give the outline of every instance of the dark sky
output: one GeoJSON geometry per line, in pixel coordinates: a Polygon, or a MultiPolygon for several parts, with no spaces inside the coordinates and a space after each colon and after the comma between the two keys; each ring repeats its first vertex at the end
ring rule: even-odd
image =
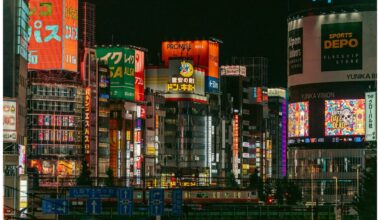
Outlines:
{"type": "Polygon", "coordinates": [[[219,1],[213,0],[144,0],[92,0],[96,5],[96,41],[97,45],[106,44],[136,45],[148,49],[149,62],[156,64],[158,55],[161,49],[161,41],[166,40],[182,40],[205,39],[215,37],[223,41],[220,51],[220,64],[230,64],[232,56],[261,56],[269,58],[269,86],[279,86],[286,87],[286,30],[287,0],[223,0],[219,1]]]}

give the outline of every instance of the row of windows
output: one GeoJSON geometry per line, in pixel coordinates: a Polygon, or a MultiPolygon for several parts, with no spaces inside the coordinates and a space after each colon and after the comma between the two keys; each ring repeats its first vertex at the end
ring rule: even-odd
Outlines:
{"type": "Polygon", "coordinates": [[[77,89],[75,88],[66,88],[54,87],[37,85],[33,85],[30,89],[31,94],[35,95],[46,96],[65,97],[76,97],[77,91],[77,89]]]}
{"type": "MultiPolygon", "coordinates": [[[[361,157],[336,157],[334,158],[318,158],[313,160],[307,159],[297,159],[296,162],[294,160],[290,160],[290,167],[295,168],[295,172],[299,174],[305,174],[310,173],[311,169],[313,170],[313,173],[334,173],[341,172],[345,173],[352,172],[356,172],[356,166],[361,163],[361,157]],[[297,166],[294,164],[297,163],[297,166]]],[[[290,171],[294,169],[291,168],[290,171]]]]}
{"type": "Polygon", "coordinates": [[[71,145],[65,146],[37,145],[35,145],[31,147],[30,153],[35,156],[38,155],[44,155],[61,154],[74,156],[76,155],[80,155],[82,152],[82,150],[80,146],[69,146],[71,145]]]}
{"type": "Polygon", "coordinates": [[[29,106],[31,110],[40,111],[49,111],[68,112],[73,112],[75,109],[75,104],[70,102],[66,102],[48,101],[32,101],[29,106]]]}

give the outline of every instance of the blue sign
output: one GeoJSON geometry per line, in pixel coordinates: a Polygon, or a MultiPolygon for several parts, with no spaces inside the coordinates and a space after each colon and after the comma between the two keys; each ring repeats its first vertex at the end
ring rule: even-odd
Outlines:
{"type": "Polygon", "coordinates": [[[213,93],[218,93],[219,91],[219,79],[212,77],[208,76],[207,75],[206,80],[205,86],[206,92],[213,93]]]}
{"type": "Polygon", "coordinates": [[[108,198],[117,197],[117,189],[115,188],[70,188],[69,191],[69,197],[72,198],[108,198]]]}
{"type": "Polygon", "coordinates": [[[87,213],[90,214],[94,215],[95,214],[100,214],[102,210],[102,204],[101,199],[87,199],[87,213]]]}
{"type": "Polygon", "coordinates": [[[127,215],[132,216],[133,210],[133,188],[123,188],[118,190],[118,214],[121,215],[127,215]]]}
{"type": "Polygon", "coordinates": [[[67,215],[69,211],[69,203],[67,200],[63,199],[43,199],[42,204],[42,210],[44,214],[54,214],[63,215],[67,215]]]}
{"type": "Polygon", "coordinates": [[[172,214],[178,216],[180,216],[182,212],[183,197],[182,196],[182,189],[173,189],[172,192],[172,214]]]}
{"type": "Polygon", "coordinates": [[[162,216],[164,212],[164,189],[150,189],[149,192],[149,211],[150,215],[157,216],[162,216]]]}

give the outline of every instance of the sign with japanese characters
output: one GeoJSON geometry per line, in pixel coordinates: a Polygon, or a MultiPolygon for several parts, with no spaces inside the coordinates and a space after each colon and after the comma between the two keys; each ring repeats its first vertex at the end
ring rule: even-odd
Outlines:
{"type": "Polygon", "coordinates": [[[365,104],[366,120],[365,125],[366,123],[366,129],[365,134],[366,132],[366,138],[365,136],[366,141],[376,141],[376,96],[376,92],[367,92],[365,95],[365,104]]]}
{"type": "Polygon", "coordinates": [[[29,7],[30,12],[29,17],[29,25],[30,27],[28,36],[30,37],[29,42],[28,69],[51,70],[64,70],[76,72],[78,59],[77,54],[78,24],[78,0],[29,0],[29,7]]]}
{"type": "Polygon", "coordinates": [[[194,70],[193,65],[189,62],[185,61],[181,61],[178,68],[177,64],[174,68],[178,70],[176,74],[173,74],[167,85],[167,91],[170,92],[188,92],[193,93],[195,89],[195,80],[193,76],[194,70]]]}
{"type": "Polygon", "coordinates": [[[124,100],[135,101],[135,50],[128,48],[120,48],[114,47],[112,48],[97,48],[96,55],[100,62],[104,62],[108,65],[110,72],[110,97],[113,99],[119,99],[124,100]]]}

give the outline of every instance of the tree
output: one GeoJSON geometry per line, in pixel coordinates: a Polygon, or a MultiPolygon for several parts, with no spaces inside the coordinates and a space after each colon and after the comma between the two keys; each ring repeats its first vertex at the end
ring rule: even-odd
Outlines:
{"type": "Polygon", "coordinates": [[[105,185],[108,186],[113,186],[114,184],[113,179],[114,181],[113,170],[110,168],[108,168],[106,172],[107,177],[105,181],[105,185]]]}
{"type": "Polygon", "coordinates": [[[359,215],[361,219],[376,219],[377,209],[377,183],[376,185],[377,177],[377,173],[376,158],[377,157],[373,156],[366,161],[366,168],[363,174],[362,191],[360,195],[355,197],[353,204],[355,209],[357,210],[359,215]]]}
{"type": "Polygon", "coordinates": [[[254,173],[251,174],[249,178],[249,184],[248,189],[257,190],[259,198],[263,201],[265,199],[263,186],[264,186],[262,179],[258,176],[259,173],[257,169],[255,169],[254,173]]]}
{"type": "Polygon", "coordinates": [[[91,186],[92,184],[92,182],[90,176],[90,172],[87,167],[87,163],[86,160],[82,160],[82,169],[80,175],[77,179],[77,186],[91,186]]]}
{"type": "Polygon", "coordinates": [[[236,188],[238,187],[238,183],[236,182],[235,175],[232,173],[230,172],[227,174],[226,185],[228,188],[236,188]]]}
{"type": "Polygon", "coordinates": [[[286,194],[285,192],[286,200],[287,204],[291,205],[295,205],[298,202],[302,200],[302,194],[301,190],[298,185],[292,181],[287,184],[286,194]]]}
{"type": "Polygon", "coordinates": [[[282,204],[284,203],[284,199],[286,195],[286,193],[285,191],[287,187],[287,179],[285,178],[281,179],[278,179],[276,183],[275,191],[275,195],[274,196],[277,201],[278,204],[282,204]]]}

